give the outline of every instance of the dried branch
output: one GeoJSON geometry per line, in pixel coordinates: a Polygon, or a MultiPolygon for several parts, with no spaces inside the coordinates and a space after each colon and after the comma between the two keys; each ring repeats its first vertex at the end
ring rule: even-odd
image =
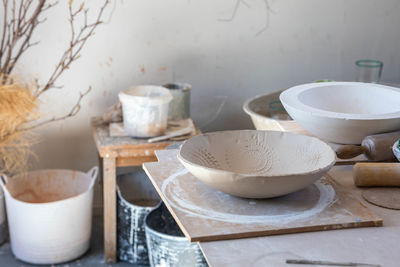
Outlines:
{"type": "Polygon", "coordinates": [[[256,33],[256,37],[260,35],[264,32],[269,28],[270,18],[270,13],[273,13],[273,11],[270,7],[268,0],[263,0],[265,7],[265,23],[263,27],[256,33]]]}
{"type": "MultiPolygon", "coordinates": [[[[268,0],[262,0],[265,7],[265,23],[263,27],[256,33],[256,37],[260,35],[269,28],[270,13],[274,13],[269,4],[268,0]]],[[[222,19],[218,19],[219,21],[224,22],[229,22],[233,21],[236,16],[240,6],[242,4],[248,8],[250,8],[250,5],[243,0],[236,0],[231,16],[228,18],[222,19]]]]}
{"type": "Polygon", "coordinates": [[[29,48],[40,43],[31,40],[34,32],[40,24],[46,22],[46,18],[40,18],[45,12],[55,6],[58,2],[48,3],[48,0],[1,0],[0,8],[4,10],[2,21],[3,22],[0,44],[0,166],[1,171],[13,173],[21,171],[31,153],[30,147],[35,141],[31,134],[31,130],[52,122],[63,120],[74,116],[80,111],[82,99],[92,90],[90,86],[87,91],[80,93],[79,97],[68,113],[64,115],[38,121],[39,117],[36,112],[40,94],[51,89],[62,88],[54,84],[65,70],[69,68],[72,63],[79,58],[82,49],[101,21],[104,11],[110,0],[105,0],[93,22],[88,22],[88,9],[84,9],[83,3],[77,8],[73,8],[71,0],[69,2],[69,20],[71,32],[71,40],[58,62],[54,70],[43,87],[39,87],[37,78],[30,85],[19,82],[18,76],[12,75],[14,68],[21,57],[29,48]],[[77,21],[83,21],[83,25],[79,26],[77,21]]]}
{"type": "MultiPolygon", "coordinates": [[[[34,32],[38,25],[45,22],[47,18],[40,18],[45,12],[55,6],[58,2],[49,2],[46,0],[20,0],[18,5],[16,0],[2,0],[2,7],[4,11],[3,25],[0,43],[0,85],[11,82],[8,79],[20,57],[31,47],[40,43],[31,41],[34,32]]],[[[57,62],[53,71],[42,87],[36,79],[37,88],[34,93],[37,100],[43,93],[51,89],[63,88],[60,86],[56,86],[56,81],[71,65],[75,61],[80,57],[80,53],[89,38],[94,35],[95,30],[102,22],[104,11],[109,4],[111,0],[104,0],[104,1],[93,21],[88,21],[88,16],[89,10],[84,8],[83,2],[76,7],[72,0],[70,0],[68,8],[69,12],[69,21],[71,33],[71,38],[66,49],[57,62]],[[83,25],[78,23],[77,21],[83,21],[83,25]]],[[[75,116],[79,111],[82,98],[90,92],[90,88],[85,92],[80,94],[79,98],[69,113],[63,116],[52,118],[24,128],[24,130],[30,130],[46,124],[52,122],[69,118],[75,116]]]]}
{"type": "Polygon", "coordinates": [[[1,45],[0,48],[0,73],[9,75],[13,70],[19,58],[29,47],[34,46],[38,42],[30,42],[33,33],[37,26],[40,22],[39,17],[42,13],[45,6],[45,0],[41,0],[35,1],[36,5],[31,15],[27,17],[28,9],[31,7],[33,0],[21,1],[18,8],[16,4],[16,0],[13,0],[9,7],[9,0],[3,0],[4,16],[4,21],[1,45]],[[8,19],[9,10],[11,17],[12,18],[8,19]]]}
{"type": "Polygon", "coordinates": [[[79,54],[89,37],[93,35],[95,30],[98,25],[102,24],[101,18],[102,18],[105,9],[110,2],[110,0],[105,0],[99,12],[95,21],[89,24],[87,18],[88,13],[88,9],[84,9],[84,3],[81,4],[78,9],[74,10],[72,6],[72,1],[70,1],[69,8],[71,36],[69,47],[65,50],[60,59],[56,67],[44,86],[39,90],[38,95],[39,96],[46,91],[51,88],[55,87],[55,82],[65,70],[67,70],[73,61],[77,60],[80,56],[79,54]],[[84,25],[80,29],[76,35],[76,27],[74,23],[79,15],[83,15],[84,25]]]}
{"type": "Polygon", "coordinates": [[[229,22],[233,21],[233,20],[236,16],[238,10],[240,6],[240,4],[242,4],[249,8],[251,6],[248,4],[243,0],[237,0],[234,7],[233,11],[230,17],[226,19],[219,19],[219,21],[225,22],[229,22]]]}
{"type": "Polygon", "coordinates": [[[71,109],[69,113],[59,117],[54,117],[50,119],[37,123],[33,125],[27,126],[29,127],[22,128],[22,131],[27,131],[43,126],[43,125],[57,121],[64,120],[70,117],[72,117],[74,116],[80,111],[81,107],[81,103],[82,99],[93,89],[90,87],[89,86],[88,90],[82,93],[80,93],[80,95],[77,101],[71,109]]]}

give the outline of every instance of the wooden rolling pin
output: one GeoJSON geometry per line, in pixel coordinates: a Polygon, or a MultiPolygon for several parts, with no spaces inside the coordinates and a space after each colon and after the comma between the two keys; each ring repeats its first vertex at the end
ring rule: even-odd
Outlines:
{"type": "Polygon", "coordinates": [[[354,167],[353,176],[355,185],[360,187],[367,186],[400,186],[400,163],[356,163],[354,167]]]}
{"type": "Polygon", "coordinates": [[[395,132],[387,133],[372,135],[368,136],[363,139],[361,146],[357,145],[343,145],[336,149],[336,153],[338,158],[343,159],[348,159],[353,158],[359,155],[364,154],[369,160],[380,161],[390,160],[394,159],[394,155],[392,151],[392,147],[395,141],[400,138],[400,131],[395,132]]]}

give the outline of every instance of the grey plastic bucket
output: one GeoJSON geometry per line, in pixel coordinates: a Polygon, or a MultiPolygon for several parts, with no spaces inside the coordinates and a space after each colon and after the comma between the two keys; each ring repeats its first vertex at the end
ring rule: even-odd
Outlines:
{"type": "Polygon", "coordinates": [[[152,211],[148,214],[145,221],[147,245],[149,252],[150,265],[154,267],[163,266],[195,266],[197,267],[208,266],[204,257],[197,243],[190,243],[184,236],[172,216],[167,209],[164,204],[160,204],[160,206],[152,211]]]}
{"type": "Polygon", "coordinates": [[[148,265],[149,263],[146,241],[144,223],[146,215],[160,204],[160,200],[158,195],[146,174],[142,171],[138,171],[122,175],[119,175],[117,181],[117,229],[118,251],[118,256],[119,260],[139,265],[148,265]]]}
{"type": "Polygon", "coordinates": [[[169,90],[172,95],[172,100],[169,104],[168,119],[177,120],[186,119],[190,117],[190,107],[191,85],[187,83],[170,83],[162,85],[169,90]]]}

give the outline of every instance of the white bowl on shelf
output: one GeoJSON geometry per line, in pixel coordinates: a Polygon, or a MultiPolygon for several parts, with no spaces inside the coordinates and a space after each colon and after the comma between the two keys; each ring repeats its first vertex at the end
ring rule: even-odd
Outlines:
{"type": "Polygon", "coordinates": [[[320,178],[335,164],[336,156],[331,147],[317,138],[287,132],[273,131],[239,130],[235,131],[225,131],[202,134],[191,138],[184,143],[179,151],[178,158],[188,171],[208,186],[223,192],[236,196],[248,198],[267,198],[280,196],[294,192],[304,188],[313,183],[320,178]]]}
{"type": "Polygon", "coordinates": [[[360,144],[363,138],[369,135],[374,134],[394,131],[400,129],[400,88],[386,86],[377,84],[353,82],[331,82],[329,83],[313,83],[296,86],[286,90],[280,95],[280,99],[289,115],[305,129],[316,136],[327,141],[344,144],[360,144]]]}

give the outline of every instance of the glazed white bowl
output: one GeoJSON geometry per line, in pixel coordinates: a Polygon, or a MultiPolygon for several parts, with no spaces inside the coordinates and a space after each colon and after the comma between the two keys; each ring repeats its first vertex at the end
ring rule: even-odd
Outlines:
{"type": "Polygon", "coordinates": [[[320,178],[335,164],[336,156],[331,147],[317,138],[287,132],[273,131],[238,130],[208,133],[196,136],[186,141],[179,151],[178,158],[188,171],[207,185],[213,188],[232,195],[247,198],[268,198],[280,196],[297,191],[311,184],[320,178]]]}
{"type": "Polygon", "coordinates": [[[363,138],[369,135],[374,134],[394,131],[400,129],[400,88],[391,87],[377,84],[350,82],[331,82],[327,83],[313,83],[296,86],[286,90],[280,95],[280,100],[291,117],[300,124],[303,128],[316,136],[328,141],[343,144],[360,144],[363,138]]]}

